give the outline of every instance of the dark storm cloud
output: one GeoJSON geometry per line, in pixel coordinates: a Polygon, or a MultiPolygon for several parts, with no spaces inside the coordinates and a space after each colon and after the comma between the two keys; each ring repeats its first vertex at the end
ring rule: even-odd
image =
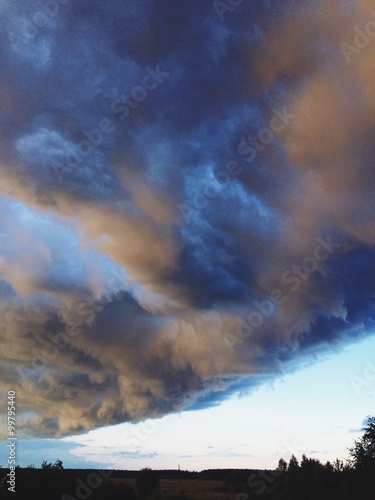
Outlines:
{"type": "Polygon", "coordinates": [[[22,433],[57,436],[130,420],[134,421],[188,408],[195,409],[218,404],[231,394],[253,388],[285,370],[294,370],[310,356],[373,332],[374,315],[374,206],[373,143],[375,96],[371,82],[375,73],[373,41],[354,51],[350,65],[340,47],[343,42],[353,43],[353,29],[371,20],[367,2],[357,0],[350,9],[345,2],[241,2],[220,15],[212,1],[85,1],[53,0],[37,3],[18,0],[0,4],[4,25],[0,38],[0,162],[1,166],[0,235],[0,286],[2,318],[1,389],[17,388],[22,433]]]}

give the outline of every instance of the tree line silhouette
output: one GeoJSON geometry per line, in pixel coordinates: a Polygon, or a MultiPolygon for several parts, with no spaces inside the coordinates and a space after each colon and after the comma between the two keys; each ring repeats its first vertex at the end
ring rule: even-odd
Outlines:
{"type": "MultiPolygon", "coordinates": [[[[224,482],[220,490],[223,496],[236,494],[237,500],[261,499],[266,500],[375,500],[375,417],[368,417],[361,436],[349,450],[349,458],[345,461],[337,459],[336,462],[323,464],[317,459],[307,458],[304,454],[300,462],[293,455],[288,462],[281,458],[276,470],[258,470],[230,469],[208,470],[200,472],[178,471],[153,471],[147,467],[136,473],[132,471],[105,471],[64,469],[61,459],[51,463],[43,461],[39,470],[33,465],[26,468],[16,467],[16,495],[7,489],[8,468],[0,468],[0,499],[39,500],[76,500],[80,499],[101,500],[141,500],[146,499],[161,500],[167,497],[160,491],[160,479],[174,479],[214,480],[224,482]],[[115,479],[136,478],[135,488],[115,479]]],[[[169,498],[188,500],[188,496],[181,490],[179,495],[169,498]]]]}
{"type": "Polygon", "coordinates": [[[354,442],[353,446],[349,450],[349,459],[345,462],[338,459],[333,463],[322,464],[319,460],[308,458],[303,454],[300,463],[293,454],[288,463],[283,459],[280,460],[276,471],[256,471],[247,476],[237,470],[225,479],[223,491],[235,491],[239,493],[237,500],[251,500],[255,498],[265,500],[354,500],[374,500],[375,496],[375,417],[367,417],[367,422],[363,429],[364,433],[362,437],[354,442]]]}

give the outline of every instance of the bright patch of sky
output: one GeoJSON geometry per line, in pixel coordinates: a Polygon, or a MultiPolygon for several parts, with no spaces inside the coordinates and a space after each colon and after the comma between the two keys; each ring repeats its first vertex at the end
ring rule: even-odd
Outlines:
{"type": "MultiPolygon", "coordinates": [[[[288,460],[293,453],[300,459],[302,454],[325,461],[348,457],[348,448],[360,434],[365,416],[374,414],[375,398],[375,341],[373,337],[351,345],[337,353],[332,353],[295,373],[286,375],[244,397],[235,397],[214,408],[168,415],[160,419],[146,421],[135,425],[127,423],[92,431],[80,436],[74,436],[60,440],[39,440],[19,441],[18,454],[19,464],[23,466],[37,461],[62,459],[67,467],[92,467],[136,470],[148,466],[154,469],[176,469],[178,465],[187,470],[200,470],[208,468],[274,468],[281,456],[288,460]]],[[[0,447],[1,456],[0,463],[5,463],[6,450],[4,442],[0,447]]]]}

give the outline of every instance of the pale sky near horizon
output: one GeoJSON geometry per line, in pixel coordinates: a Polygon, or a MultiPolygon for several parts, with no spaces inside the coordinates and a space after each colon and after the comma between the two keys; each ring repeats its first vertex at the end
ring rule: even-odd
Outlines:
{"type": "MultiPolygon", "coordinates": [[[[281,457],[288,460],[293,453],[300,459],[303,454],[323,461],[348,458],[347,448],[360,436],[364,418],[375,413],[375,338],[369,338],[329,354],[323,359],[275,380],[273,384],[268,384],[255,390],[252,394],[235,397],[214,408],[178,413],[154,420],[150,420],[137,425],[125,424],[99,429],[85,434],[56,441],[46,440],[33,440],[19,443],[19,464],[25,466],[35,462],[38,467],[43,459],[53,462],[58,458],[63,459],[65,467],[98,468],[113,468],[135,470],[145,467],[156,469],[177,469],[179,463],[182,470],[200,470],[212,468],[274,468],[281,457]],[[38,448],[39,463],[34,459],[38,448]]],[[[4,465],[6,453],[3,444],[1,448],[0,463],[4,465]]]]}

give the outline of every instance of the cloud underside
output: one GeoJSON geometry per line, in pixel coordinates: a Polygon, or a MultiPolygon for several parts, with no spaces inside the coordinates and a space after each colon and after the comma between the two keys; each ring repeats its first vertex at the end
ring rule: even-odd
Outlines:
{"type": "Polygon", "coordinates": [[[222,21],[210,2],[127,1],[60,3],[41,21],[33,6],[21,1],[1,3],[6,26],[0,35],[2,60],[0,130],[0,312],[0,390],[16,390],[20,430],[24,435],[61,436],[124,421],[136,421],[186,409],[216,405],[235,392],[248,391],[285,370],[293,370],[309,361],[309,357],[374,332],[374,201],[375,59],[374,20],[370,2],[262,2],[244,3],[226,12],[222,21]]]}

